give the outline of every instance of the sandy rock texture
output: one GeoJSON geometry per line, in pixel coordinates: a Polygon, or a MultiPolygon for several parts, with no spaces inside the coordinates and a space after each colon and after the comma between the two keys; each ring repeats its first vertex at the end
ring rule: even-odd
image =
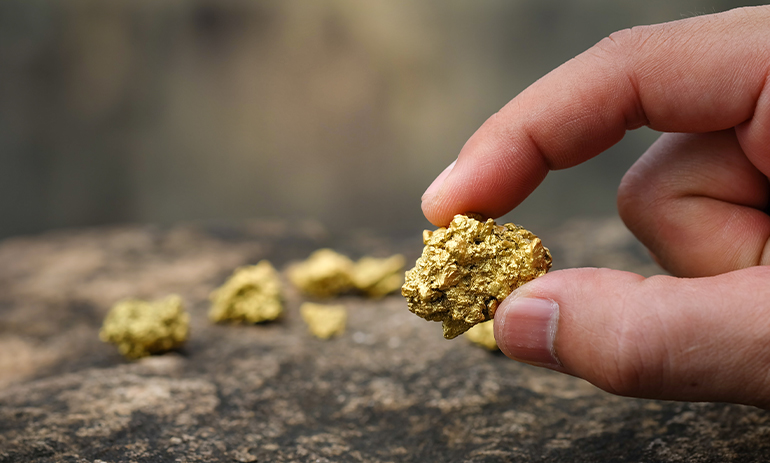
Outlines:
{"type": "MultiPolygon", "coordinates": [[[[399,252],[414,261],[423,247],[418,234],[403,240],[360,233],[334,238],[315,225],[256,221],[239,225],[105,228],[56,232],[0,242],[0,462],[312,462],[422,462],[663,461],[744,462],[760,460],[770,452],[770,413],[749,407],[711,403],[695,404],[637,400],[611,396],[578,379],[519,364],[475,346],[464,339],[444,340],[439,326],[410,314],[402,297],[395,295],[376,300],[350,296],[334,300],[348,309],[348,325],[344,335],[324,342],[311,336],[298,313],[305,296],[286,286],[286,314],[278,321],[261,325],[214,325],[207,320],[208,294],[228,277],[234,268],[268,259],[279,269],[321,247],[333,247],[355,258],[368,253],[382,257],[399,252]],[[98,331],[105,314],[116,300],[127,297],[153,299],[169,293],[181,294],[191,315],[191,340],[178,352],[127,362],[113,346],[99,342],[98,331]]],[[[553,252],[555,268],[579,265],[610,266],[650,274],[656,270],[618,220],[571,223],[559,230],[538,233],[553,252]]]]}

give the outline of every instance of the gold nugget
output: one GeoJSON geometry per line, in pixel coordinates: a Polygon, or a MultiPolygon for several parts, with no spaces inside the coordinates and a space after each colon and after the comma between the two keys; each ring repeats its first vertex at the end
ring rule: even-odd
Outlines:
{"type": "Polygon", "coordinates": [[[471,326],[493,318],[498,304],[516,288],[529,281],[544,274],[550,269],[552,261],[550,253],[535,235],[521,227],[512,224],[498,225],[491,219],[484,222],[462,215],[456,215],[448,228],[440,228],[434,232],[426,230],[423,234],[424,249],[414,268],[406,272],[402,295],[407,298],[409,310],[427,320],[443,322],[444,338],[451,339],[468,330],[471,326]]]}
{"type": "Polygon", "coordinates": [[[374,298],[382,297],[397,290],[403,283],[403,268],[405,263],[404,256],[396,255],[386,258],[364,257],[354,263],[348,257],[330,249],[320,249],[312,254],[307,260],[290,266],[287,270],[287,276],[293,284],[306,294],[322,298],[330,298],[354,290],[374,298]]]}
{"type": "Polygon", "coordinates": [[[210,297],[212,304],[208,317],[214,322],[231,321],[254,323],[269,321],[278,318],[284,309],[281,294],[281,286],[278,274],[272,265],[268,261],[264,260],[255,265],[238,268],[223,286],[211,293],[210,297]]]}
{"type": "Polygon", "coordinates": [[[307,260],[289,267],[287,274],[291,282],[301,290],[307,294],[318,297],[325,298],[336,296],[352,289],[353,285],[351,274],[354,264],[349,258],[330,249],[320,249],[312,254],[307,260]]]}
{"type": "Polygon", "coordinates": [[[403,285],[403,269],[406,261],[402,255],[398,254],[390,257],[381,259],[370,257],[364,257],[357,261],[353,268],[351,276],[354,286],[360,291],[371,297],[377,298],[382,297],[395,291],[403,285]]]}
{"type": "Polygon", "coordinates": [[[121,300],[109,312],[98,335],[102,341],[116,344],[121,354],[130,359],[136,359],[154,354],[162,353],[180,347],[186,340],[189,333],[189,315],[185,312],[181,298],[176,295],[171,295],[163,299],[151,302],[132,299],[121,300]]]}
{"type": "Polygon", "coordinates": [[[472,342],[491,351],[499,350],[494,335],[494,320],[490,320],[473,326],[464,335],[472,342]]]}
{"type": "Polygon", "coordinates": [[[345,307],[341,305],[325,305],[306,302],[300,308],[301,315],[303,319],[307,324],[311,333],[315,336],[321,339],[328,339],[334,336],[341,335],[345,330],[347,318],[347,313],[345,307]]]}

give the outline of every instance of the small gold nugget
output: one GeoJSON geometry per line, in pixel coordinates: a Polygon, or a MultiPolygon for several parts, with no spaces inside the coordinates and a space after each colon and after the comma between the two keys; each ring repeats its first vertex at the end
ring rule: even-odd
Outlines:
{"type": "Polygon", "coordinates": [[[448,228],[440,228],[434,232],[426,230],[423,234],[424,249],[414,268],[406,272],[402,295],[407,298],[409,310],[427,320],[443,322],[444,338],[451,339],[468,330],[471,326],[493,318],[498,304],[516,288],[531,280],[544,274],[550,269],[552,261],[550,253],[535,235],[521,227],[512,224],[498,225],[491,219],[484,222],[462,215],[456,215],[448,228]]]}
{"type": "Polygon", "coordinates": [[[351,274],[354,264],[349,258],[330,249],[321,249],[316,251],[305,261],[291,266],[287,271],[290,281],[301,290],[307,294],[318,297],[325,298],[336,296],[352,289],[353,285],[351,274]]]}
{"type": "Polygon", "coordinates": [[[132,299],[123,300],[117,303],[108,314],[100,331],[99,336],[102,341],[116,344],[121,354],[130,359],[136,359],[154,354],[162,353],[180,347],[186,340],[189,333],[189,315],[185,312],[181,298],[176,295],[171,295],[166,298],[151,302],[132,299]]]}
{"type": "Polygon", "coordinates": [[[370,257],[364,257],[357,261],[353,268],[351,276],[355,287],[370,297],[377,298],[382,297],[399,289],[402,285],[404,281],[403,276],[403,269],[406,261],[402,255],[398,254],[390,257],[381,259],[370,257]]]}
{"type": "Polygon", "coordinates": [[[347,318],[347,313],[344,305],[325,305],[306,302],[300,308],[301,315],[303,319],[307,324],[311,333],[315,336],[321,339],[328,339],[334,336],[341,335],[345,330],[347,318]]]}
{"type": "Polygon", "coordinates": [[[256,323],[273,320],[279,317],[284,309],[281,294],[281,285],[277,271],[266,259],[256,265],[237,268],[231,277],[219,288],[210,294],[212,304],[209,314],[210,320],[214,322],[230,321],[256,323]]]}
{"type": "Polygon", "coordinates": [[[490,320],[473,326],[464,334],[473,343],[492,351],[499,350],[494,335],[494,320],[490,320]]]}
{"type": "Polygon", "coordinates": [[[382,297],[397,290],[403,283],[403,268],[405,263],[404,256],[396,255],[386,258],[363,257],[355,263],[346,256],[329,249],[320,249],[312,254],[307,260],[290,266],[287,270],[288,277],[293,284],[306,294],[322,298],[330,298],[354,290],[374,298],[382,297]]]}

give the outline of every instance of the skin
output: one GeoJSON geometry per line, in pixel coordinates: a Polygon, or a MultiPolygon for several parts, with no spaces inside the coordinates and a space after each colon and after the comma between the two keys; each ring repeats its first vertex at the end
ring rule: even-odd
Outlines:
{"type": "MultiPolygon", "coordinates": [[[[497,218],[514,208],[537,187],[549,171],[572,167],[597,155],[620,140],[627,130],[645,126],[664,133],[624,176],[618,194],[618,209],[624,222],[672,276],[643,277],[623,271],[584,268],[552,272],[516,290],[515,298],[532,297],[555,301],[560,309],[554,347],[561,365],[556,369],[585,379],[608,391],[627,396],[694,401],[723,401],[770,407],[770,135],[770,7],[763,6],[618,31],[537,81],[485,122],[464,146],[454,166],[442,173],[423,196],[423,213],[434,225],[445,226],[455,214],[470,211],[497,218]]],[[[498,329],[498,341],[506,339],[498,329]]]]}

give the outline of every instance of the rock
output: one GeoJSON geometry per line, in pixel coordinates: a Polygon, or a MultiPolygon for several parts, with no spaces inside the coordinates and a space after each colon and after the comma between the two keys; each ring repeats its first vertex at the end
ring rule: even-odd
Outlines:
{"type": "MultiPolygon", "coordinates": [[[[323,342],[310,335],[298,312],[303,299],[297,290],[286,289],[286,312],[280,320],[262,325],[214,325],[207,320],[208,294],[237,267],[268,259],[279,269],[321,247],[334,247],[352,256],[404,254],[410,261],[418,257],[422,246],[418,234],[406,243],[380,237],[330,239],[316,229],[274,222],[212,227],[126,227],[58,232],[0,242],[0,462],[244,461],[399,462],[450,461],[672,461],[733,462],[762,460],[770,451],[770,413],[750,407],[707,403],[678,403],[630,399],[609,395],[578,379],[518,363],[467,343],[442,339],[441,325],[428,323],[411,314],[399,294],[376,300],[350,296],[335,300],[348,308],[348,328],[342,336],[323,342]],[[182,296],[191,315],[191,337],[181,351],[131,362],[97,338],[100,324],[113,302],[125,297],[156,298],[172,292],[182,296]]],[[[551,249],[556,268],[568,248],[570,265],[621,263],[624,269],[650,272],[653,266],[617,220],[571,224],[564,230],[540,234],[551,249]],[[582,254],[578,248],[583,239],[575,230],[611,236],[582,254]]]]}

